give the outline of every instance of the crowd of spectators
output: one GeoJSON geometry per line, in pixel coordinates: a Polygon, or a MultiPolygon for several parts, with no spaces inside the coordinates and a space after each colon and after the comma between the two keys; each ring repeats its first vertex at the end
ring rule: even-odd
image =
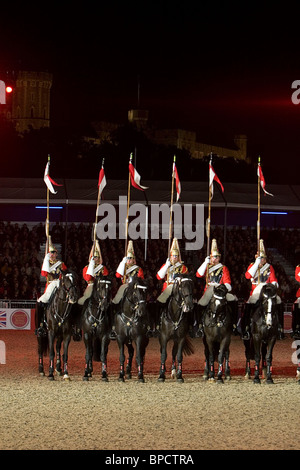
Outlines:
{"type": "MultiPolygon", "coordinates": [[[[42,246],[46,239],[44,224],[29,225],[0,221],[0,299],[11,300],[35,300],[41,293],[43,286],[40,274],[44,254],[42,246]]],[[[250,290],[250,281],[246,280],[245,273],[249,265],[253,261],[257,248],[257,236],[255,228],[230,227],[225,232],[223,227],[211,227],[211,239],[215,237],[222,255],[221,261],[229,268],[231,276],[233,293],[241,300],[247,300],[250,290]]],[[[51,227],[51,237],[54,244],[61,247],[61,258],[69,269],[73,269],[79,275],[81,291],[85,289],[85,282],[82,277],[82,270],[88,262],[92,243],[92,237],[93,229],[92,224],[69,224],[67,230],[59,222],[51,227]]],[[[161,288],[161,283],[156,278],[157,272],[168,256],[168,240],[147,240],[145,257],[145,240],[135,240],[134,247],[137,263],[141,266],[149,286],[149,301],[154,301],[159,295],[161,288]]],[[[300,251],[299,232],[295,230],[266,230],[261,233],[268,253],[268,248],[275,247],[295,266],[299,263],[300,251]]],[[[125,240],[113,240],[108,239],[100,241],[103,262],[112,275],[113,285],[113,293],[117,291],[120,282],[114,275],[119,263],[125,255],[125,240]]],[[[288,276],[282,266],[273,259],[272,255],[268,254],[268,260],[274,267],[279,283],[279,294],[284,302],[294,302],[296,293],[299,285],[292,277],[288,276]]],[[[182,258],[191,273],[195,273],[200,264],[205,260],[207,250],[205,245],[198,252],[185,252],[184,247],[186,241],[182,240],[180,246],[182,258]]],[[[204,281],[195,277],[194,299],[200,299],[204,286],[204,281]]]]}

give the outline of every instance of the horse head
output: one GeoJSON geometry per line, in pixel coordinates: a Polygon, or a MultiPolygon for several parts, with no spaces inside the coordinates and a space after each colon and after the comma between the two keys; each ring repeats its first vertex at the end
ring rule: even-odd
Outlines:
{"type": "Polygon", "coordinates": [[[265,317],[266,324],[269,329],[272,326],[273,322],[273,314],[276,313],[276,307],[277,288],[274,284],[268,283],[263,286],[260,293],[259,301],[261,308],[262,312],[265,317]]]}
{"type": "Polygon", "coordinates": [[[129,301],[131,305],[132,310],[134,311],[135,317],[141,317],[145,312],[146,307],[147,291],[147,287],[146,283],[135,275],[130,282],[126,291],[126,297],[129,301]]]}
{"type": "Polygon", "coordinates": [[[76,274],[71,271],[63,272],[62,271],[61,282],[61,287],[65,293],[66,301],[71,304],[75,304],[78,300],[79,296],[79,292],[77,282],[77,278],[76,274]]]}
{"type": "Polygon", "coordinates": [[[181,307],[183,312],[189,312],[194,309],[193,296],[193,283],[192,278],[184,274],[176,274],[175,277],[172,292],[172,294],[177,302],[181,307]]]}
{"type": "Polygon", "coordinates": [[[213,291],[213,295],[211,299],[209,304],[211,312],[216,315],[221,311],[222,312],[224,311],[224,307],[227,303],[226,295],[228,291],[227,287],[223,284],[218,285],[220,286],[215,286],[213,291]]]}
{"type": "Polygon", "coordinates": [[[111,280],[112,279],[107,276],[103,276],[102,274],[97,274],[95,277],[93,288],[92,297],[98,305],[98,308],[103,311],[107,308],[110,302],[111,288],[111,280]]]}

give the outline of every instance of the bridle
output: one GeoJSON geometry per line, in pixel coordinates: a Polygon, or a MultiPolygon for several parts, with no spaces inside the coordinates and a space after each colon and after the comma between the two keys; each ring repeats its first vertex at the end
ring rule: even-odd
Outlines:
{"type": "Polygon", "coordinates": [[[262,292],[262,308],[264,316],[264,320],[268,329],[272,327],[273,322],[272,317],[273,310],[272,308],[276,303],[276,295],[277,297],[276,291],[273,295],[269,295],[264,292],[262,292]],[[267,310],[265,313],[265,306],[267,306],[267,310]]]}
{"type": "Polygon", "coordinates": [[[98,294],[98,289],[99,285],[98,284],[103,285],[105,289],[105,293],[104,295],[100,295],[100,297],[98,301],[93,297],[93,294],[90,298],[89,307],[89,319],[91,322],[93,327],[96,327],[100,325],[103,321],[104,317],[104,313],[108,304],[108,298],[109,288],[111,284],[111,280],[102,279],[98,279],[94,282],[97,282],[97,292],[98,294]],[[97,314],[93,315],[92,310],[92,306],[93,302],[96,306],[96,313],[97,314]]]}
{"type": "Polygon", "coordinates": [[[71,310],[71,305],[75,304],[78,298],[77,288],[73,278],[73,274],[68,273],[62,276],[67,277],[71,281],[71,285],[68,287],[65,285],[64,278],[62,279],[61,286],[62,289],[58,288],[57,301],[61,301],[65,306],[65,308],[62,315],[59,314],[57,310],[57,302],[54,306],[55,310],[54,317],[60,327],[65,322],[69,315],[71,310]],[[75,289],[75,295],[73,294],[76,300],[71,299],[71,295],[75,289]],[[63,290],[65,294],[62,298],[60,295],[62,290],[63,290]]]}
{"type": "MultiPolygon", "coordinates": [[[[137,296],[132,296],[136,298],[132,300],[128,295],[128,290],[127,288],[123,301],[123,306],[126,298],[131,305],[132,306],[132,310],[134,313],[133,317],[128,317],[124,312],[122,307],[122,310],[121,317],[123,321],[128,326],[132,326],[130,325],[135,324],[139,321],[138,320],[142,315],[139,310],[140,310],[140,307],[145,305],[146,303],[146,299],[144,298],[137,298],[137,296]]],[[[134,293],[137,288],[137,292],[142,292],[147,290],[147,287],[136,283],[132,290],[134,295],[134,293]]]]}
{"type": "Polygon", "coordinates": [[[187,278],[176,277],[173,284],[172,293],[173,299],[176,303],[179,308],[180,312],[179,319],[175,321],[171,318],[170,313],[170,306],[171,302],[169,303],[166,317],[169,322],[173,323],[175,331],[179,328],[181,322],[186,312],[191,311],[187,303],[186,298],[192,298],[192,294],[193,293],[189,292],[185,295],[182,291],[182,283],[187,281],[192,282],[191,278],[187,278]],[[177,289],[177,292],[174,290],[177,289]],[[178,292],[178,296],[176,295],[178,292]]]}
{"type": "Polygon", "coordinates": [[[224,295],[218,295],[218,294],[214,292],[212,297],[209,303],[207,313],[211,314],[210,315],[210,321],[208,325],[206,326],[212,327],[216,326],[219,327],[224,326],[226,319],[227,310],[225,308],[219,315],[218,312],[221,307],[226,305],[227,301],[226,297],[226,293],[224,291],[224,295]],[[213,305],[215,308],[211,308],[213,305]]]}

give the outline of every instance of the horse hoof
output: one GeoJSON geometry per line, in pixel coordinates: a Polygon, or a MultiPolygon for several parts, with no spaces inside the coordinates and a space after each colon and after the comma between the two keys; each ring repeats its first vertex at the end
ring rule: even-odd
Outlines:
{"type": "Polygon", "coordinates": [[[182,378],[177,378],[176,382],[177,381],[179,383],[184,383],[184,379],[182,378]]]}
{"type": "Polygon", "coordinates": [[[209,377],[208,380],[208,382],[215,382],[215,379],[213,377],[209,377]]]}
{"type": "Polygon", "coordinates": [[[274,384],[274,382],[272,378],[270,378],[266,380],[266,383],[269,384],[274,384]]]}
{"type": "Polygon", "coordinates": [[[297,381],[298,385],[300,385],[300,380],[297,381]]]}
{"type": "Polygon", "coordinates": [[[158,382],[164,382],[165,381],[165,377],[159,377],[158,380],[158,382]]]}
{"type": "Polygon", "coordinates": [[[243,377],[246,379],[250,379],[251,378],[249,373],[245,373],[247,374],[243,377]]]}
{"type": "Polygon", "coordinates": [[[126,374],[126,378],[130,380],[131,378],[132,380],[132,374],[130,373],[128,374],[126,374]]]}
{"type": "Polygon", "coordinates": [[[139,377],[141,378],[138,378],[138,382],[141,383],[145,383],[145,379],[143,377],[139,377]]]}
{"type": "Polygon", "coordinates": [[[254,378],[253,383],[256,384],[260,384],[261,382],[259,378],[254,378]]]}
{"type": "Polygon", "coordinates": [[[70,377],[69,376],[65,374],[63,378],[64,381],[69,382],[70,381],[70,377]]]}
{"type": "Polygon", "coordinates": [[[39,372],[39,374],[41,377],[45,376],[45,373],[43,372],[39,372]]]}
{"type": "Polygon", "coordinates": [[[231,376],[229,375],[225,377],[226,382],[227,381],[230,381],[231,380],[231,376]]]}
{"type": "Polygon", "coordinates": [[[124,377],[119,377],[118,380],[120,382],[125,382],[125,381],[124,377]]]}
{"type": "Polygon", "coordinates": [[[102,381],[104,382],[108,382],[108,378],[105,376],[106,377],[102,377],[102,381]]]}
{"type": "Polygon", "coordinates": [[[89,381],[89,377],[88,376],[84,376],[83,379],[83,381],[89,381]]]}
{"type": "Polygon", "coordinates": [[[62,372],[58,370],[55,371],[58,376],[61,376],[62,374],[62,372]]]}
{"type": "Polygon", "coordinates": [[[48,378],[50,381],[54,381],[54,376],[52,375],[53,376],[48,376],[48,378]]]}

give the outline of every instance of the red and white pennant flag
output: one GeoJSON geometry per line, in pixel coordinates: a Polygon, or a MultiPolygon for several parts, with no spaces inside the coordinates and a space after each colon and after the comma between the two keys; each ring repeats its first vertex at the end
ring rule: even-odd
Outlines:
{"type": "Polygon", "coordinates": [[[58,192],[54,189],[53,185],[58,186],[62,186],[62,185],[57,183],[50,177],[49,172],[50,165],[50,161],[48,158],[48,162],[47,162],[44,174],[44,181],[47,187],[52,194],[56,194],[58,192]]]}
{"type": "Polygon", "coordinates": [[[257,174],[259,178],[260,182],[260,184],[266,196],[266,194],[267,194],[271,196],[275,196],[274,195],[266,191],[265,188],[266,183],[265,180],[261,167],[260,162],[258,162],[257,174]]]}
{"type": "Polygon", "coordinates": [[[102,166],[100,171],[99,174],[98,186],[99,190],[99,194],[100,196],[103,190],[106,185],[106,179],[104,170],[104,166],[102,162],[102,166]]]}
{"type": "Polygon", "coordinates": [[[132,156],[130,157],[129,166],[130,178],[132,186],[133,186],[138,189],[143,191],[146,189],[148,189],[148,187],[142,186],[140,183],[141,176],[139,174],[131,162],[132,158],[132,156]]]}
{"type": "Polygon", "coordinates": [[[173,168],[173,178],[175,178],[176,187],[177,197],[176,201],[177,203],[180,197],[181,191],[181,184],[179,179],[178,172],[176,166],[175,160],[174,159],[173,168]]]}
{"type": "Polygon", "coordinates": [[[213,182],[214,180],[219,183],[220,187],[221,185],[222,192],[224,192],[224,188],[220,180],[216,174],[210,162],[209,165],[209,185],[211,192],[211,199],[213,196],[213,182]]]}

